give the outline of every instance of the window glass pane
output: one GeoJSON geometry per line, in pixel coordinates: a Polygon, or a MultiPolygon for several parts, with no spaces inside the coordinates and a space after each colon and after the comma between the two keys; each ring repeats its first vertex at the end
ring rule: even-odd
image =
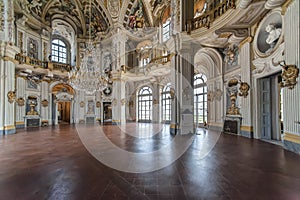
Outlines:
{"type": "Polygon", "coordinates": [[[195,122],[198,123],[203,123],[205,120],[206,122],[207,108],[207,95],[206,76],[203,74],[198,74],[194,76],[194,112],[195,122]]]}
{"type": "Polygon", "coordinates": [[[66,55],[67,51],[65,43],[63,41],[56,39],[52,41],[52,60],[56,62],[66,63],[67,60],[66,59],[67,56],[66,55]]]}

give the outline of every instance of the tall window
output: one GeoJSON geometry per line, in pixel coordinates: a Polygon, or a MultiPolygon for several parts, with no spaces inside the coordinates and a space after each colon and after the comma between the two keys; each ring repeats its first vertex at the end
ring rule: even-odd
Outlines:
{"type": "Polygon", "coordinates": [[[143,58],[142,61],[142,65],[143,67],[150,63],[150,59],[148,56],[147,58],[143,58]]]}
{"type": "Polygon", "coordinates": [[[152,89],[149,87],[145,86],[139,91],[138,96],[138,119],[139,121],[150,122],[152,119],[152,89]]]}
{"type": "Polygon", "coordinates": [[[52,42],[52,46],[51,61],[62,63],[67,63],[67,49],[66,45],[63,41],[58,39],[54,39],[52,42]]]}
{"type": "Polygon", "coordinates": [[[198,74],[194,76],[194,122],[197,124],[207,122],[207,87],[206,82],[207,80],[205,75],[201,74],[198,74]]]}
{"type": "Polygon", "coordinates": [[[170,31],[171,25],[170,27],[171,23],[171,18],[170,18],[164,23],[163,24],[163,32],[162,30],[163,34],[163,42],[167,41],[170,37],[170,31]]]}
{"type": "Polygon", "coordinates": [[[171,101],[170,88],[171,84],[170,83],[168,84],[163,88],[162,93],[162,121],[165,122],[169,123],[171,120],[171,101]]]}

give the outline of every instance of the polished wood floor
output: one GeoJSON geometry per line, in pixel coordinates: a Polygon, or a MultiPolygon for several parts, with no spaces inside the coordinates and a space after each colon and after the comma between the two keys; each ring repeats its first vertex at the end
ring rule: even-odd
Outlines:
{"type": "MultiPolygon", "coordinates": [[[[145,173],[126,173],[107,167],[91,156],[82,143],[73,125],[59,125],[59,126],[35,128],[24,130],[20,130],[14,135],[3,136],[0,140],[0,199],[6,200],[61,199],[79,200],[88,199],[169,199],[234,199],[295,200],[300,199],[300,156],[294,153],[285,150],[279,146],[253,139],[249,139],[232,135],[220,134],[216,132],[200,130],[189,149],[173,164],[157,171],[145,173]],[[204,146],[208,143],[213,141],[208,138],[215,138],[218,137],[216,145],[204,146]],[[204,156],[200,153],[201,148],[210,148],[204,156]]],[[[162,133],[158,136],[148,137],[141,139],[133,136],[121,137],[117,126],[105,126],[105,132],[110,140],[120,147],[132,152],[142,152],[159,148],[172,140],[172,136],[166,133],[162,133]]],[[[129,128],[138,132],[140,127],[135,124],[128,124],[129,128]]]]}

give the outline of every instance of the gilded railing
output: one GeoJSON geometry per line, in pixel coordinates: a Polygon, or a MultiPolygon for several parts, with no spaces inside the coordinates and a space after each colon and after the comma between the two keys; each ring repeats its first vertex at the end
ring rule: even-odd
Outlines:
{"type": "Polygon", "coordinates": [[[201,16],[194,18],[194,19],[187,22],[187,31],[189,34],[191,30],[195,30],[203,27],[210,28],[211,24],[211,23],[224,14],[227,10],[236,8],[236,0],[226,0],[221,3],[219,3],[213,7],[208,11],[203,13],[201,16]]]}
{"type": "Polygon", "coordinates": [[[19,63],[20,64],[25,64],[33,66],[35,68],[40,68],[54,70],[58,70],[62,72],[68,72],[70,71],[72,67],[70,65],[66,64],[59,63],[53,62],[43,61],[33,58],[26,56],[20,53],[15,55],[15,61],[16,59],[19,63]]]}

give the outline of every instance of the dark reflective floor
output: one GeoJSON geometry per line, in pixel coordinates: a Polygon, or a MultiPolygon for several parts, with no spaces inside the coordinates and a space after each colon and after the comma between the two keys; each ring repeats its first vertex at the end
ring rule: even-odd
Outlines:
{"type": "MultiPolygon", "coordinates": [[[[15,199],[81,199],[199,199],[282,199],[287,200],[300,199],[300,156],[282,149],[282,147],[256,140],[249,139],[232,135],[224,135],[216,132],[200,130],[187,152],[178,160],[168,167],[153,172],[136,174],[117,171],[102,164],[89,154],[83,145],[76,132],[75,126],[64,125],[53,127],[34,128],[26,130],[18,130],[18,134],[6,136],[0,139],[0,199],[10,200],[15,199]]],[[[125,130],[131,134],[123,134],[117,126],[105,126],[104,129],[107,136],[113,143],[122,148],[135,152],[143,152],[156,150],[172,141],[173,137],[167,134],[168,129],[151,135],[151,131],[157,132],[156,127],[149,124],[144,125],[128,124],[125,130]]]]}

